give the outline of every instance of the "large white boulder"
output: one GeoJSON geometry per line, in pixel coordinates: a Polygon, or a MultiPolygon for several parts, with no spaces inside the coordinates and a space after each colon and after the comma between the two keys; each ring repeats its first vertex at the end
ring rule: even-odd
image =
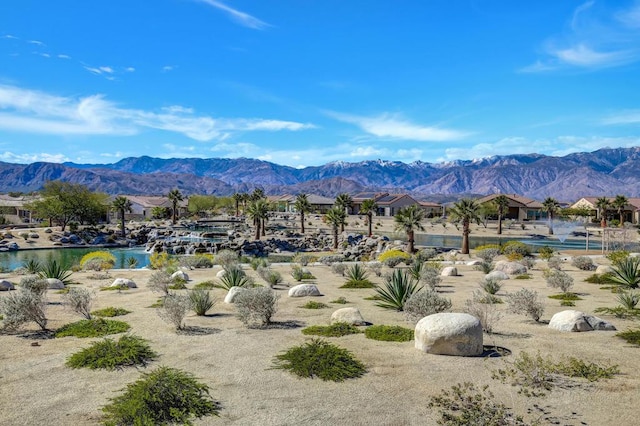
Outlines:
{"type": "Polygon", "coordinates": [[[315,284],[300,284],[291,288],[288,293],[288,297],[295,297],[316,296],[322,296],[318,288],[315,284]]]}
{"type": "Polygon", "coordinates": [[[229,290],[226,296],[225,295],[224,303],[230,304],[235,303],[236,298],[239,293],[246,290],[245,288],[236,286],[232,286],[229,290]]]}
{"type": "Polygon", "coordinates": [[[181,270],[174,272],[171,276],[172,279],[178,279],[186,281],[189,281],[189,277],[187,273],[181,270]]]}
{"type": "Polygon", "coordinates": [[[125,287],[125,286],[129,288],[137,288],[136,284],[133,280],[125,278],[116,278],[110,286],[113,287],[125,287]]]}
{"type": "Polygon", "coordinates": [[[613,273],[613,269],[611,266],[607,265],[598,265],[595,271],[595,274],[600,275],[608,274],[613,273]]]}
{"type": "Polygon", "coordinates": [[[612,324],[599,318],[580,311],[572,310],[566,310],[556,313],[551,319],[548,326],[553,329],[564,332],[581,332],[599,330],[612,331],[617,329],[612,324]]]}
{"type": "Polygon", "coordinates": [[[0,291],[4,291],[15,290],[15,289],[14,285],[10,282],[6,280],[0,280],[0,291]]]}
{"type": "Polygon", "coordinates": [[[495,271],[495,270],[484,276],[488,279],[492,279],[491,278],[499,280],[506,280],[510,279],[506,272],[500,271],[495,271]]]}
{"type": "Polygon", "coordinates": [[[442,269],[441,274],[441,276],[458,276],[458,272],[456,267],[449,266],[442,269]]]}
{"type": "Polygon", "coordinates": [[[347,323],[353,325],[359,326],[362,325],[366,325],[366,323],[357,307],[347,307],[336,310],[331,317],[331,324],[339,322],[347,323]]]}
{"type": "Polygon", "coordinates": [[[221,270],[216,273],[216,278],[223,278],[226,274],[226,270],[223,269],[221,270]]]}
{"type": "Polygon", "coordinates": [[[507,274],[512,275],[516,275],[523,274],[527,272],[527,267],[518,262],[502,261],[497,261],[493,270],[505,272],[507,274]]]}
{"type": "Polygon", "coordinates": [[[65,287],[64,283],[60,280],[56,278],[46,278],[46,280],[48,284],[48,289],[64,289],[65,287]]]}
{"type": "Polygon", "coordinates": [[[438,313],[422,318],[415,326],[415,347],[423,352],[434,354],[460,356],[477,356],[483,354],[483,334],[481,324],[478,318],[466,313],[438,313]]]}

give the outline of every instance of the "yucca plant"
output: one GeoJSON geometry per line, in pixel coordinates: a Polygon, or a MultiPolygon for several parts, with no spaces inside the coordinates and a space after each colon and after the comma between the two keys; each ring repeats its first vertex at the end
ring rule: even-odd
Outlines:
{"type": "Polygon", "coordinates": [[[615,283],[630,289],[637,289],[640,285],[640,258],[636,257],[628,257],[615,263],[612,268],[613,272],[610,277],[610,280],[615,283]]]}
{"type": "Polygon", "coordinates": [[[208,310],[212,308],[216,304],[216,299],[211,297],[210,291],[203,289],[194,289],[189,292],[189,297],[191,304],[192,309],[193,309],[197,316],[204,316],[208,310]]]}
{"type": "Polygon", "coordinates": [[[640,294],[635,292],[628,291],[624,291],[617,294],[617,299],[620,304],[626,309],[631,310],[635,309],[640,301],[640,294]]]}
{"type": "Polygon", "coordinates": [[[422,289],[418,282],[408,272],[397,269],[392,274],[385,278],[385,286],[376,288],[378,300],[376,306],[387,309],[391,309],[399,311],[403,311],[405,302],[415,293],[422,289]]]}
{"type": "Polygon", "coordinates": [[[138,264],[138,260],[135,257],[131,256],[132,257],[128,257],[125,261],[128,269],[133,269],[137,268],[138,264]]]}
{"type": "Polygon", "coordinates": [[[215,285],[218,288],[222,288],[228,290],[234,287],[252,287],[254,283],[252,278],[247,276],[243,270],[239,268],[229,268],[225,270],[225,274],[220,278],[220,282],[215,285]]]}
{"type": "Polygon", "coordinates": [[[65,285],[70,283],[69,279],[73,272],[65,265],[59,263],[55,260],[51,260],[44,264],[42,268],[38,274],[43,278],[54,278],[58,279],[64,283],[65,285]]]}
{"type": "Polygon", "coordinates": [[[347,282],[340,288],[368,288],[375,287],[373,283],[367,279],[368,273],[363,265],[359,263],[356,263],[347,268],[346,272],[347,282]]]}
{"type": "Polygon", "coordinates": [[[408,269],[409,274],[411,275],[414,280],[419,281],[421,280],[423,274],[425,269],[425,264],[422,262],[419,261],[412,263],[408,269]]]}
{"type": "Polygon", "coordinates": [[[42,265],[38,260],[34,259],[30,259],[23,262],[22,266],[24,269],[28,274],[38,274],[42,269],[42,265]]]}

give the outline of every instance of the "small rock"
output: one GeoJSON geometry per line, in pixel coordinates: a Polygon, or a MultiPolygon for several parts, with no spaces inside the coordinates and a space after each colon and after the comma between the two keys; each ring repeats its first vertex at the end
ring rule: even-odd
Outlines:
{"type": "Polygon", "coordinates": [[[595,274],[599,275],[610,274],[608,273],[613,273],[613,269],[611,266],[605,265],[598,265],[595,271],[595,274]]]}
{"type": "Polygon", "coordinates": [[[444,268],[443,268],[440,275],[443,276],[458,276],[458,272],[456,267],[446,267],[444,268]]]}
{"type": "Polygon", "coordinates": [[[188,274],[181,270],[174,272],[171,276],[172,279],[180,279],[185,281],[189,281],[189,277],[188,274]]]}
{"type": "Polygon", "coordinates": [[[14,285],[10,282],[6,280],[0,280],[0,291],[6,291],[15,290],[15,289],[14,285]]]}
{"type": "Polygon", "coordinates": [[[494,270],[499,271],[505,272],[507,274],[512,275],[516,275],[523,274],[527,272],[527,267],[518,262],[500,261],[496,262],[494,270]]]}
{"type": "Polygon", "coordinates": [[[241,287],[234,286],[229,289],[229,290],[226,296],[225,295],[224,303],[231,304],[232,304],[239,293],[246,290],[245,288],[241,287]]]}
{"type": "Polygon", "coordinates": [[[548,326],[553,329],[564,332],[581,332],[597,330],[612,331],[617,329],[613,325],[597,317],[575,310],[565,310],[555,314],[551,319],[548,326]]]}
{"type": "Polygon", "coordinates": [[[288,297],[295,297],[316,296],[322,296],[318,288],[315,284],[300,284],[291,288],[288,293],[288,297]]]}
{"type": "Polygon", "coordinates": [[[501,271],[493,271],[486,275],[487,280],[488,279],[492,279],[491,278],[499,280],[507,280],[510,278],[509,277],[505,272],[501,271]]]}
{"type": "Polygon", "coordinates": [[[111,287],[125,287],[125,286],[129,288],[137,288],[137,287],[136,283],[132,280],[124,278],[116,278],[111,285],[111,287]]]}
{"type": "Polygon", "coordinates": [[[64,289],[65,287],[64,283],[60,280],[55,278],[47,278],[46,280],[48,284],[48,289],[64,289]]]}
{"type": "Polygon", "coordinates": [[[342,322],[358,326],[365,325],[367,324],[357,307],[347,307],[336,310],[331,317],[331,324],[339,322],[342,322]]]}

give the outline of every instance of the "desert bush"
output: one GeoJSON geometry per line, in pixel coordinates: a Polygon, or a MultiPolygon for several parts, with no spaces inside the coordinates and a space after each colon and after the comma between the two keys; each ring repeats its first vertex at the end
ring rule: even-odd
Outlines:
{"type": "Polygon", "coordinates": [[[520,263],[528,269],[526,270],[528,270],[532,269],[535,265],[535,260],[533,257],[527,256],[529,257],[525,257],[519,260],[519,264],[520,263]]]}
{"type": "Polygon", "coordinates": [[[241,268],[235,267],[225,267],[225,274],[221,277],[219,282],[216,283],[216,287],[228,290],[235,286],[235,287],[239,287],[248,288],[254,286],[254,281],[252,277],[247,276],[245,272],[241,268]]]}
{"type": "Polygon", "coordinates": [[[217,302],[216,298],[212,297],[209,291],[204,289],[194,289],[189,292],[189,297],[191,304],[191,308],[193,309],[197,316],[204,316],[217,302]]]}
{"type": "Polygon", "coordinates": [[[175,264],[175,259],[171,258],[168,253],[164,252],[155,252],[150,255],[149,261],[151,269],[164,269],[171,265],[175,264]]]}
{"type": "Polygon", "coordinates": [[[301,252],[297,252],[293,257],[292,262],[298,264],[303,267],[308,266],[309,263],[313,262],[315,258],[314,256],[307,253],[301,252]]]}
{"type": "Polygon", "coordinates": [[[335,263],[339,263],[344,261],[345,260],[345,256],[341,254],[338,254],[334,255],[329,255],[323,256],[318,259],[319,262],[325,265],[330,266],[334,264],[335,263]]]}
{"type": "Polygon", "coordinates": [[[45,294],[48,288],[48,283],[45,279],[38,276],[31,275],[21,278],[19,286],[37,295],[41,296],[45,294]]]}
{"type": "Polygon", "coordinates": [[[532,256],[529,247],[525,244],[519,241],[507,241],[502,247],[502,253],[508,257],[513,254],[521,255],[519,257],[525,257],[532,256]]]}
{"type": "Polygon", "coordinates": [[[640,257],[628,257],[616,262],[612,267],[613,271],[609,277],[610,281],[614,283],[630,289],[637,289],[640,285],[640,257]]]}
{"type": "Polygon", "coordinates": [[[334,300],[329,303],[341,304],[345,304],[349,303],[346,299],[345,297],[341,296],[334,300]]]}
{"type": "Polygon", "coordinates": [[[553,257],[555,250],[550,247],[547,246],[543,246],[538,249],[538,254],[540,258],[544,260],[548,260],[552,257],[553,257]]]}
{"type": "Polygon", "coordinates": [[[111,269],[114,267],[116,260],[114,255],[109,252],[105,251],[95,251],[86,254],[81,258],[80,263],[81,268],[85,270],[91,270],[98,271],[111,269]]]}
{"type": "Polygon", "coordinates": [[[88,320],[86,319],[64,325],[56,331],[55,337],[59,338],[61,337],[74,336],[79,338],[100,337],[107,335],[116,334],[128,331],[131,327],[126,322],[99,318],[88,320]]]}
{"type": "Polygon", "coordinates": [[[299,307],[306,309],[322,309],[330,307],[324,303],[311,300],[299,307]]]}
{"type": "Polygon", "coordinates": [[[132,384],[128,384],[123,394],[110,399],[110,403],[101,409],[105,413],[104,424],[109,426],[124,425],[155,425],[178,424],[191,424],[191,419],[212,415],[217,416],[221,407],[210,395],[208,386],[198,382],[190,373],[163,366],[150,373],[143,373],[143,377],[132,384]]]}
{"type": "Polygon", "coordinates": [[[573,286],[574,280],[570,275],[565,272],[560,270],[551,269],[546,272],[545,277],[548,287],[560,289],[563,293],[567,293],[573,286]]]}
{"type": "Polygon", "coordinates": [[[164,297],[163,304],[158,310],[158,314],[162,319],[176,327],[176,330],[183,330],[184,326],[183,321],[187,313],[191,308],[191,301],[188,295],[173,293],[169,293],[164,297]]]}
{"type": "Polygon", "coordinates": [[[438,256],[438,252],[436,249],[432,248],[426,248],[419,250],[415,255],[415,262],[418,263],[423,263],[431,260],[438,256]]]}
{"type": "Polygon", "coordinates": [[[385,278],[384,287],[376,287],[376,294],[380,299],[376,302],[376,306],[388,309],[393,309],[399,311],[403,311],[406,301],[423,287],[419,287],[419,282],[415,281],[408,272],[397,269],[393,273],[385,278]]]}
{"type": "Polygon", "coordinates": [[[271,323],[271,319],[277,310],[278,295],[272,289],[261,287],[247,289],[239,293],[235,300],[235,304],[238,318],[248,327],[264,327],[271,323]]]}
{"type": "Polygon", "coordinates": [[[544,302],[540,299],[539,294],[535,291],[524,288],[514,293],[507,294],[508,311],[516,314],[528,316],[537,322],[541,317],[544,312],[544,302]]]}
{"type": "Polygon", "coordinates": [[[314,279],[315,277],[307,270],[296,264],[292,264],[291,269],[291,274],[293,278],[297,281],[301,281],[304,279],[314,279]]]}
{"type": "Polygon", "coordinates": [[[497,294],[502,288],[502,284],[500,280],[496,278],[492,277],[485,277],[480,281],[480,286],[482,290],[491,295],[497,294]]]}
{"type": "Polygon", "coordinates": [[[280,272],[270,269],[272,268],[260,266],[257,270],[258,275],[265,281],[268,283],[270,288],[272,288],[277,285],[283,283],[283,278],[280,272]]]}
{"type": "Polygon", "coordinates": [[[256,271],[260,268],[265,268],[269,267],[267,259],[263,257],[252,257],[249,263],[250,267],[255,271],[256,271]]]}
{"type": "Polygon", "coordinates": [[[70,283],[70,278],[73,272],[71,271],[69,267],[63,264],[59,263],[55,260],[48,260],[43,266],[39,273],[42,278],[53,278],[58,279],[66,285],[70,283]]]}
{"type": "Polygon", "coordinates": [[[3,316],[3,327],[8,330],[17,330],[23,325],[29,322],[35,322],[42,330],[46,330],[48,320],[46,316],[47,299],[44,293],[33,292],[27,288],[21,287],[16,291],[0,299],[0,312],[3,316]]]}
{"type": "Polygon", "coordinates": [[[636,346],[640,346],[640,329],[636,329],[638,330],[629,330],[622,332],[617,333],[616,336],[626,341],[626,342],[636,346]]]}
{"type": "Polygon", "coordinates": [[[286,370],[301,377],[308,378],[312,378],[317,377],[323,380],[339,382],[351,378],[357,378],[362,376],[366,371],[366,367],[347,350],[320,339],[312,339],[311,341],[299,346],[294,347],[281,354],[277,355],[274,360],[274,368],[286,370]]]}
{"type": "Polygon", "coordinates": [[[452,305],[450,299],[440,296],[436,291],[429,288],[425,288],[421,290],[413,293],[406,301],[403,307],[405,316],[407,320],[416,323],[421,319],[429,315],[450,310],[452,305]]]}
{"type": "Polygon", "coordinates": [[[226,249],[222,250],[215,255],[214,258],[214,262],[226,269],[226,267],[233,265],[238,264],[239,260],[239,255],[235,251],[226,249]]]}
{"type": "Polygon", "coordinates": [[[415,330],[399,326],[373,325],[365,329],[365,336],[370,339],[381,341],[391,341],[402,342],[414,340],[414,331],[415,330]]]}
{"type": "Polygon", "coordinates": [[[482,294],[480,291],[474,291],[471,299],[466,300],[464,311],[472,315],[479,319],[484,332],[488,333],[492,333],[493,329],[497,322],[499,322],[502,317],[502,313],[497,310],[494,303],[487,303],[487,296],[482,294]]]}
{"type": "Polygon", "coordinates": [[[88,289],[80,287],[69,288],[67,293],[63,295],[63,303],[67,308],[89,320],[92,318],[91,309],[95,295],[95,293],[88,289]]]}
{"type": "Polygon", "coordinates": [[[490,262],[483,261],[477,265],[474,266],[474,269],[481,271],[485,274],[488,274],[494,270],[495,264],[490,262]]]}
{"type": "Polygon", "coordinates": [[[341,286],[341,288],[372,288],[376,286],[373,283],[367,279],[368,274],[364,266],[360,263],[355,263],[347,268],[346,273],[347,280],[344,285],[341,286]]]}
{"type": "Polygon", "coordinates": [[[596,269],[596,266],[591,258],[587,256],[578,256],[573,258],[572,263],[573,266],[581,270],[587,271],[591,271],[596,269]]]}
{"type": "Polygon", "coordinates": [[[382,274],[382,263],[378,261],[371,261],[366,263],[366,266],[369,271],[373,273],[377,276],[380,277],[382,274]]]}
{"type": "Polygon", "coordinates": [[[561,270],[563,261],[562,258],[555,256],[551,257],[547,261],[548,268],[557,270],[561,270]]]}
{"type": "Polygon", "coordinates": [[[483,262],[491,264],[495,259],[501,252],[501,248],[497,245],[485,245],[483,246],[477,247],[475,251],[475,255],[483,261],[483,262]]]}
{"type": "Polygon", "coordinates": [[[609,252],[606,256],[606,257],[612,264],[613,265],[617,265],[621,262],[629,258],[630,254],[628,251],[624,250],[616,250],[609,252]]]}
{"type": "Polygon", "coordinates": [[[111,317],[122,316],[132,312],[122,308],[111,307],[107,307],[102,309],[91,312],[92,316],[103,317],[111,317]]]}
{"type": "Polygon", "coordinates": [[[422,272],[421,278],[421,282],[427,285],[429,288],[434,289],[440,284],[442,280],[441,273],[441,265],[434,262],[427,262],[426,266],[422,272]]]}
{"type": "Polygon", "coordinates": [[[197,253],[193,256],[181,256],[179,259],[179,265],[190,269],[195,268],[212,268],[214,264],[214,256],[209,253],[197,253]]]}
{"type": "Polygon", "coordinates": [[[193,286],[194,289],[201,289],[210,290],[217,287],[215,281],[211,280],[207,280],[202,282],[201,282],[193,286]]]}
{"type": "Polygon", "coordinates": [[[397,249],[392,249],[385,252],[379,255],[377,260],[386,266],[392,268],[403,262],[407,263],[406,262],[410,260],[411,256],[407,253],[397,249]]]}
{"type": "Polygon", "coordinates": [[[336,262],[331,264],[331,271],[337,275],[344,276],[347,269],[347,265],[341,262],[336,262]]]}
{"type": "Polygon", "coordinates": [[[187,289],[186,284],[186,280],[179,278],[175,277],[177,278],[172,278],[172,284],[167,288],[170,290],[182,290],[187,289]]]}
{"type": "Polygon", "coordinates": [[[522,418],[516,415],[502,403],[496,402],[493,394],[486,385],[479,390],[473,383],[465,382],[466,383],[453,385],[450,390],[441,390],[438,395],[431,397],[427,407],[431,409],[438,409],[438,424],[452,426],[484,426],[488,425],[497,426],[525,426],[526,424],[522,418]]]}
{"type": "Polygon", "coordinates": [[[148,281],[148,287],[154,292],[161,293],[165,295],[169,294],[170,287],[174,284],[174,282],[170,274],[165,270],[155,270],[151,275],[148,281]]]}
{"type": "Polygon", "coordinates": [[[316,335],[326,337],[341,337],[347,335],[362,333],[360,332],[362,331],[355,326],[344,322],[337,322],[327,326],[317,325],[307,327],[302,329],[302,333],[306,335],[316,335]]]}
{"type": "Polygon", "coordinates": [[[116,341],[106,338],[100,341],[95,342],[89,347],[71,355],[66,362],[67,367],[78,368],[103,369],[112,370],[128,366],[145,366],[150,362],[156,359],[159,356],[152,350],[144,339],[130,335],[123,335],[116,341]]]}

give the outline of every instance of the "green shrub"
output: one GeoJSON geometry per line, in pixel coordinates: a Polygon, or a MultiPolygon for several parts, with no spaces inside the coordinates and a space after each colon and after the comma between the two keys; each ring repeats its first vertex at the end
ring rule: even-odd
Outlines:
{"type": "Polygon", "coordinates": [[[624,250],[618,250],[610,252],[605,257],[611,261],[612,265],[616,265],[630,257],[630,253],[628,251],[624,250]]]}
{"type": "Polygon", "coordinates": [[[629,330],[622,332],[617,333],[616,336],[621,338],[626,341],[626,342],[636,346],[640,346],[640,329],[636,329],[638,330],[629,330]]]}
{"type": "Polygon", "coordinates": [[[265,258],[261,257],[252,257],[250,261],[250,266],[254,271],[259,270],[257,269],[261,267],[263,268],[267,268],[268,266],[268,262],[265,258]]]}
{"type": "Polygon", "coordinates": [[[105,251],[95,251],[86,254],[81,258],[80,263],[81,268],[87,270],[94,270],[96,271],[112,269],[114,267],[116,260],[114,255],[109,252],[105,251]]]}
{"type": "Polygon", "coordinates": [[[538,253],[540,258],[548,261],[554,254],[554,249],[551,248],[547,246],[543,246],[538,249],[538,253]]]}
{"type": "Polygon", "coordinates": [[[555,300],[570,301],[584,300],[577,295],[578,294],[572,293],[561,293],[563,294],[551,295],[547,297],[555,300]]]}
{"type": "Polygon", "coordinates": [[[187,289],[185,280],[173,278],[173,284],[169,285],[168,288],[170,290],[182,290],[187,289]]]}
{"type": "Polygon", "coordinates": [[[378,256],[377,260],[386,266],[392,268],[400,263],[405,262],[405,263],[411,259],[411,256],[407,253],[397,249],[393,249],[384,252],[378,256]]]}
{"type": "Polygon", "coordinates": [[[640,285],[640,258],[636,257],[628,257],[616,262],[613,266],[613,273],[611,273],[610,278],[611,282],[625,287],[631,289],[637,289],[640,285]]]}
{"type": "Polygon", "coordinates": [[[607,273],[605,274],[594,274],[590,276],[585,279],[585,282],[596,284],[611,284],[612,282],[610,278],[611,278],[611,274],[607,273]]]}
{"type": "Polygon", "coordinates": [[[207,280],[194,285],[193,289],[197,289],[210,290],[217,287],[213,280],[207,280]]]}
{"type": "Polygon", "coordinates": [[[347,268],[346,272],[347,280],[345,284],[340,288],[372,288],[376,286],[373,283],[367,279],[368,275],[367,271],[363,265],[359,263],[356,263],[347,268]]]}
{"type": "Polygon", "coordinates": [[[197,316],[204,316],[208,310],[209,310],[214,306],[217,301],[216,299],[212,297],[209,291],[204,289],[194,289],[189,292],[189,297],[191,304],[191,308],[193,309],[197,316]]]}
{"type": "Polygon", "coordinates": [[[45,263],[39,273],[42,278],[55,278],[61,281],[66,285],[70,283],[70,278],[73,273],[68,266],[57,262],[56,260],[50,260],[45,263]]]}
{"type": "Polygon", "coordinates": [[[530,251],[529,246],[519,241],[507,241],[502,247],[502,253],[507,256],[514,254],[516,254],[522,257],[527,257],[532,255],[530,251]]]}
{"type": "Polygon", "coordinates": [[[294,279],[299,282],[305,279],[312,279],[316,278],[311,274],[311,272],[307,270],[296,264],[294,264],[290,267],[292,268],[291,274],[294,279]]]}
{"type": "Polygon", "coordinates": [[[361,377],[366,371],[366,367],[347,350],[320,339],[314,339],[309,342],[302,345],[294,347],[281,354],[276,355],[274,362],[274,368],[286,370],[301,377],[310,378],[318,377],[323,380],[339,382],[348,379],[361,377]]]}
{"type": "Polygon", "coordinates": [[[64,325],[56,331],[55,337],[61,337],[74,336],[79,338],[98,337],[125,332],[129,330],[130,326],[125,322],[100,318],[98,319],[87,320],[87,319],[64,325]]]}
{"type": "Polygon", "coordinates": [[[191,419],[212,415],[218,415],[220,408],[220,404],[214,401],[210,395],[208,386],[198,382],[190,373],[163,366],[150,373],[143,373],[143,377],[137,381],[128,385],[123,394],[110,399],[111,402],[102,409],[105,414],[104,423],[109,426],[124,425],[159,425],[180,423],[185,424],[191,424],[191,419]]]}
{"type": "Polygon", "coordinates": [[[125,284],[121,284],[123,285],[111,286],[102,287],[101,286],[100,291],[116,291],[118,292],[123,291],[127,291],[131,289],[125,284]]]}
{"type": "Polygon", "coordinates": [[[158,356],[149,346],[144,339],[130,335],[123,335],[116,341],[106,338],[100,341],[92,343],[91,346],[76,353],[69,357],[66,363],[67,367],[76,368],[105,369],[111,370],[127,366],[145,366],[150,362],[156,359],[158,356]]]}
{"type": "Polygon", "coordinates": [[[247,275],[238,265],[233,267],[225,267],[225,274],[220,278],[220,282],[215,284],[216,287],[228,290],[234,287],[242,287],[246,288],[253,287],[254,283],[253,279],[247,275]]]}
{"type": "Polygon", "coordinates": [[[450,390],[441,390],[438,395],[431,397],[427,407],[431,409],[438,409],[438,424],[452,426],[505,426],[509,425],[516,426],[525,426],[526,424],[521,417],[514,415],[511,410],[502,403],[494,402],[494,395],[488,389],[487,385],[478,390],[473,383],[466,382],[452,386],[450,390]]]}
{"type": "Polygon", "coordinates": [[[389,276],[385,278],[385,286],[376,288],[377,295],[381,298],[375,305],[386,309],[393,309],[399,311],[403,311],[406,301],[415,293],[419,291],[423,287],[419,287],[419,282],[415,281],[407,272],[397,269],[389,276]]]}
{"type": "Polygon", "coordinates": [[[272,288],[277,285],[281,284],[283,282],[283,278],[280,272],[273,270],[269,267],[259,266],[257,269],[258,274],[264,281],[268,283],[270,288],[272,288]]]}
{"type": "Polygon", "coordinates": [[[355,326],[347,323],[341,322],[337,322],[327,326],[323,326],[319,325],[311,326],[302,329],[302,333],[306,335],[316,335],[326,337],[341,337],[346,335],[362,333],[360,332],[362,331],[355,326]]]}
{"type": "Polygon", "coordinates": [[[531,279],[533,277],[530,274],[526,273],[524,274],[520,274],[515,276],[514,279],[523,280],[531,279]]]}
{"type": "Polygon", "coordinates": [[[306,309],[322,309],[330,307],[324,303],[320,302],[312,301],[312,300],[299,307],[306,309]]]}
{"type": "Polygon", "coordinates": [[[399,326],[374,325],[365,329],[365,336],[370,339],[382,341],[391,341],[402,342],[414,340],[414,331],[415,330],[399,326]]]}
{"type": "Polygon", "coordinates": [[[347,301],[346,298],[341,296],[334,300],[329,303],[340,304],[344,304],[351,303],[347,301]]]}
{"type": "Polygon", "coordinates": [[[122,308],[111,307],[107,307],[102,309],[93,311],[92,315],[99,317],[111,317],[122,316],[132,312],[122,308]]]}

